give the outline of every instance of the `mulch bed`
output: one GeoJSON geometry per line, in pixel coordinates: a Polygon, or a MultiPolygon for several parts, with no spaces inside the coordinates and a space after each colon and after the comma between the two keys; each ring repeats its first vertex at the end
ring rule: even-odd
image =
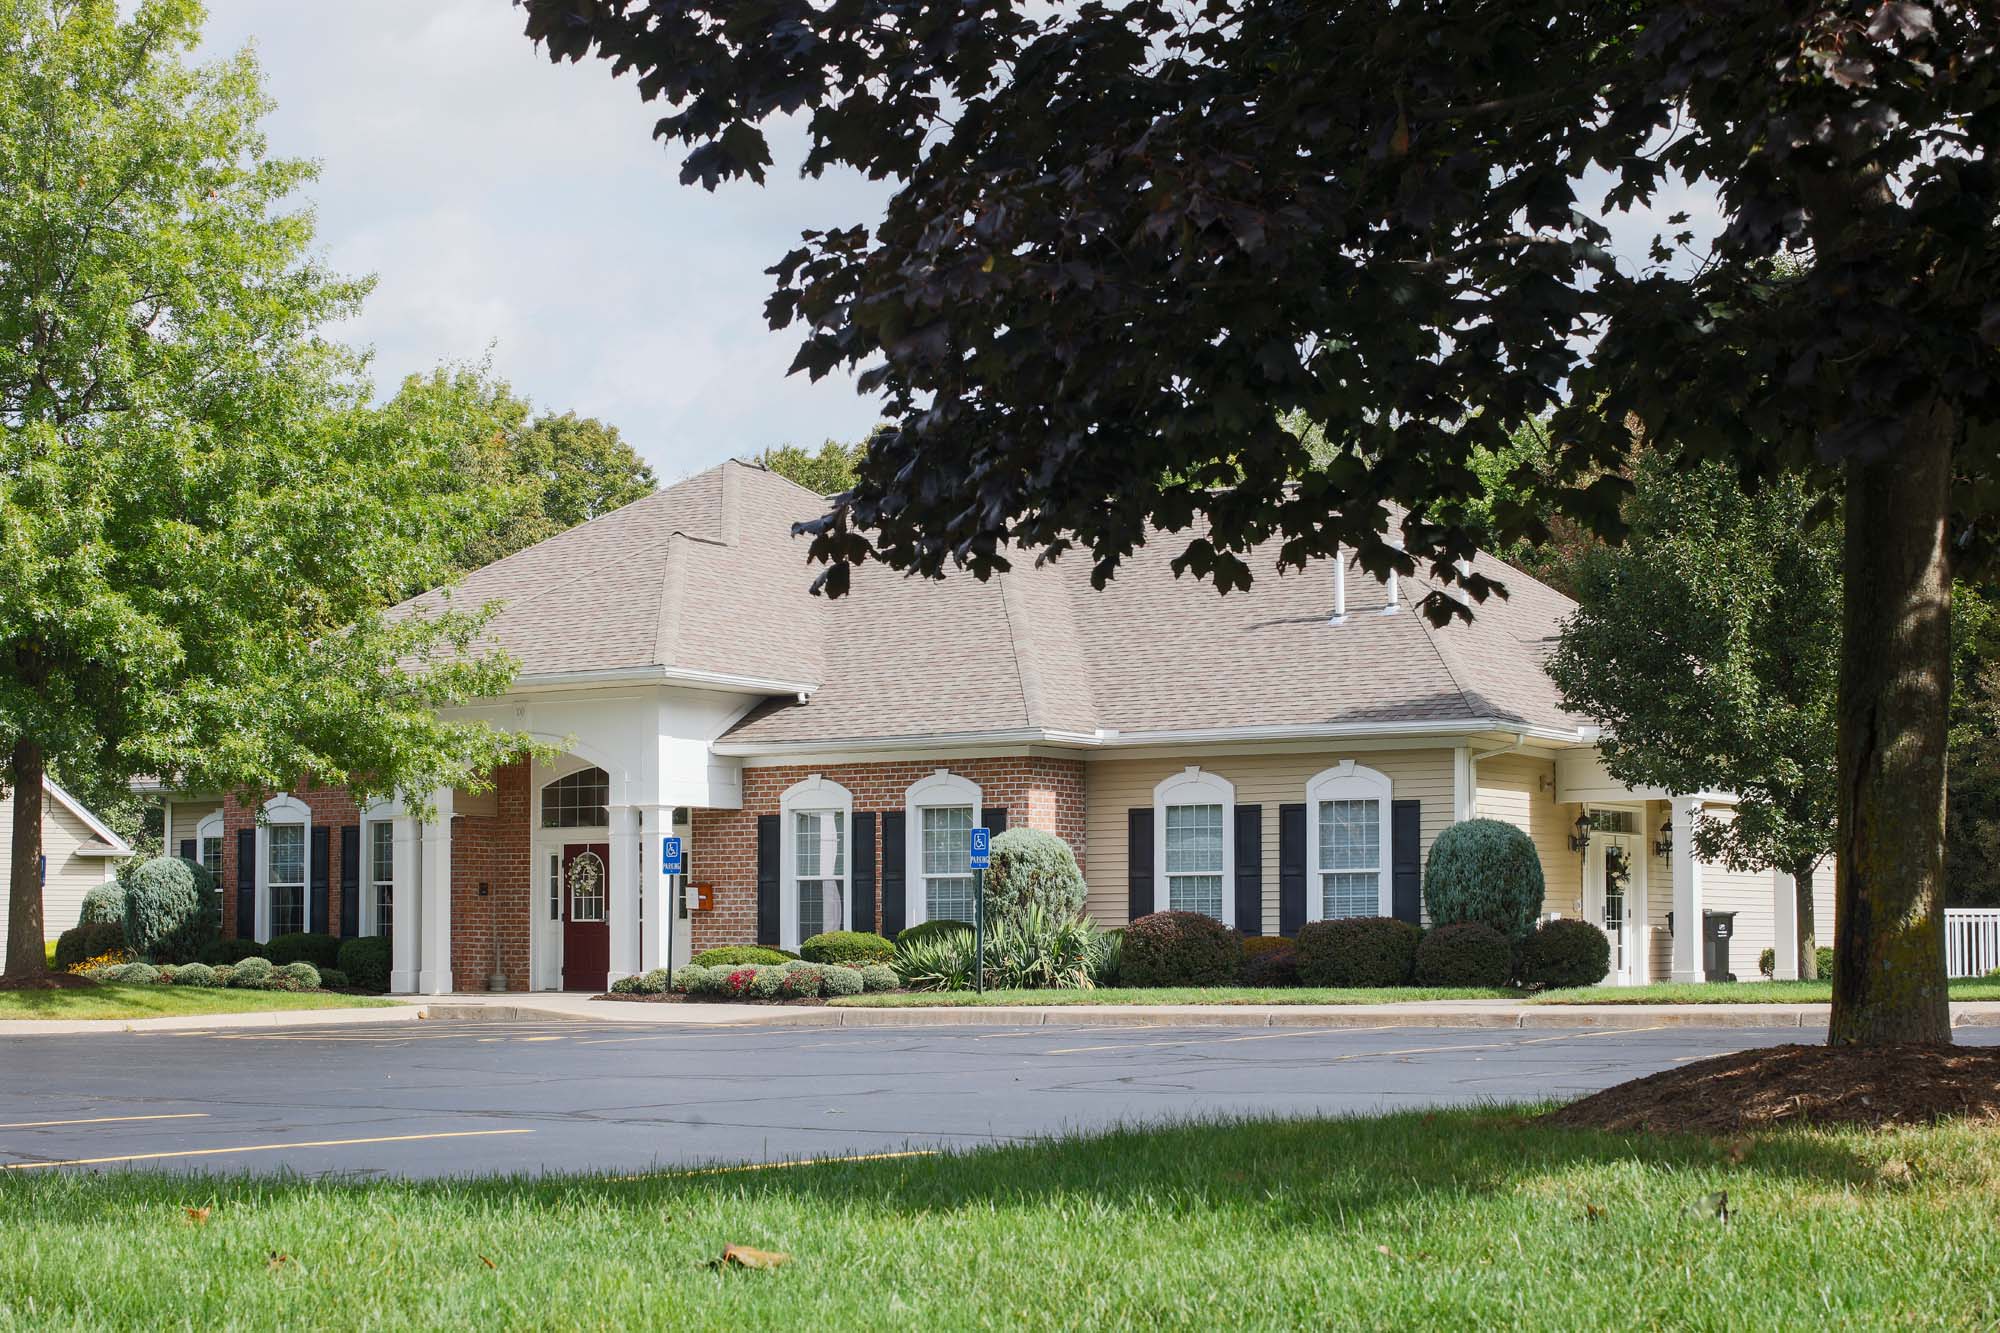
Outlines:
{"type": "Polygon", "coordinates": [[[2000,1125],[2000,1048],[1903,1044],[1875,1047],[1787,1045],[1736,1052],[1621,1084],[1549,1113],[1542,1119],[1556,1125],[1618,1131],[1736,1133],[1796,1123],[1872,1127],[1930,1124],[1948,1119],[2000,1125]]]}
{"type": "Polygon", "coordinates": [[[45,972],[24,976],[0,976],[0,991],[34,991],[93,988],[99,984],[87,977],[56,972],[45,972]]]}
{"type": "Polygon", "coordinates": [[[692,996],[677,993],[637,994],[604,993],[593,998],[600,1000],[655,1004],[662,1003],[699,1005],[709,1003],[753,1003],[769,1006],[811,1007],[825,1005],[826,999],[822,997],[799,997],[787,999],[753,1000],[738,997],[692,996]]]}

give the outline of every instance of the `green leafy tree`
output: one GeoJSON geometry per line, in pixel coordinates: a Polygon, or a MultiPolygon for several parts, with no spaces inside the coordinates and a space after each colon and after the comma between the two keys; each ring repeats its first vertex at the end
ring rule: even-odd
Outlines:
{"type": "Polygon", "coordinates": [[[384,605],[450,573],[450,532],[487,518],[487,497],[472,491],[440,494],[434,478],[450,461],[429,443],[372,428],[356,358],[314,336],[316,325],[351,312],[365,287],[324,272],[311,257],[312,221],[290,201],[312,168],[268,155],[258,127],[269,106],[248,52],[201,67],[190,63],[203,15],[193,0],[147,0],[122,22],[114,0],[0,0],[0,587],[0,735],[14,806],[5,973],[17,977],[44,969],[40,860],[42,777],[52,763],[83,793],[117,790],[142,772],[194,787],[262,792],[309,775],[371,793],[424,793],[483,772],[520,749],[518,740],[481,726],[440,721],[437,709],[505,687],[509,665],[476,653],[477,613],[392,621],[384,605]]]}
{"type": "Polygon", "coordinates": [[[971,15],[959,0],[591,0],[517,0],[551,59],[601,58],[667,107],[656,136],[687,146],[683,182],[762,181],[774,159],[762,123],[781,115],[806,125],[805,174],[845,168],[896,183],[880,219],[811,233],[775,265],[769,322],[804,331],[794,369],[816,377],[849,367],[885,407],[858,479],[809,530],[824,592],[845,593],[856,562],[988,576],[1022,554],[1085,553],[1100,585],[1152,531],[1183,532],[1176,570],[1242,588],[1256,544],[1275,536],[1287,566],[1348,548],[1371,574],[1427,569],[1433,618],[1469,615],[1496,583],[1457,566],[1481,540],[1546,542],[1551,511],[1617,536],[1633,430],[1678,462],[1720,461],[1756,479],[1793,471],[1846,500],[1838,733],[1840,934],[1830,1041],[1951,1040],[1941,945],[1950,584],[1989,576],[2000,522],[1993,423],[1999,416],[2000,35],[1988,6],[1965,0],[1813,0],[1767,5],[1690,0],[1436,0],[1328,5],[1298,0],[1124,0],[1057,6],[994,0],[971,15]],[[1553,469],[1484,533],[1463,512],[1482,490],[1473,461],[1540,417],[1561,447],[1553,469]],[[1705,254],[1677,216],[1638,263],[1615,253],[1611,217],[1685,184],[1716,198],[1721,227],[1705,254]],[[1335,447],[1318,467],[1280,419],[1300,409],[1335,447]],[[1772,281],[1773,257],[1811,250],[1811,271],[1772,281]]]}
{"type": "Polygon", "coordinates": [[[1607,770],[1627,785],[1680,791],[1727,790],[1740,798],[1731,819],[1702,818],[1693,830],[1681,830],[1703,858],[1743,872],[1777,867],[1797,881],[1799,976],[1816,977],[1813,875],[1833,849],[1837,794],[1834,723],[1839,655],[1840,535],[1837,527],[1813,523],[1814,497],[1794,479],[1748,494],[1729,470],[1712,464],[1684,474],[1649,454],[1640,461],[1624,544],[1587,553],[1577,571],[1579,611],[1567,621],[1548,668],[1570,707],[1608,727],[1600,746],[1607,770]]]}
{"type": "Polygon", "coordinates": [[[848,444],[827,438],[815,453],[793,443],[766,450],[755,460],[762,466],[824,496],[836,495],[851,488],[858,480],[858,466],[867,449],[866,442],[848,444]]]}
{"type": "Polygon", "coordinates": [[[1995,606],[1995,589],[1959,589],[1954,602],[1954,635],[1959,665],[1953,702],[1947,818],[1947,900],[1958,906],[2000,906],[2000,609],[1995,606]]]}

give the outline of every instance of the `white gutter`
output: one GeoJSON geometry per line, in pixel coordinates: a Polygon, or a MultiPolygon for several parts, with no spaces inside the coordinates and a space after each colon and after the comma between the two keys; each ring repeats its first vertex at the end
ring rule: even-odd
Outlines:
{"type": "Polygon", "coordinates": [[[508,693],[634,683],[695,686],[727,691],[771,695],[791,695],[803,702],[817,690],[818,682],[801,682],[663,666],[662,665],[561,672],[525,673],[516,677],[509,687],[508,693]]]}
{"type": "Polygon", "coordinates": [[[1156,746],[1278,740],[1338,740],[1418,736],[1452,737],[1500,732],[1516,734],[1518,746],[1533,738],[1564,744],[1581,744],[1576,729],[1523,728],[1519,722],[1490,719],[1431,722],[1380,722],[1255,726],[1127,732],[1109,729],[1086,732],[1033,729],[939,733],[818,740],[752,741],[717,740],[709,746],[716,755],[755,756],[809,751],[819,753],[973,744],[1043,744],[1102,750],[1127,749],[1156,746]]]}

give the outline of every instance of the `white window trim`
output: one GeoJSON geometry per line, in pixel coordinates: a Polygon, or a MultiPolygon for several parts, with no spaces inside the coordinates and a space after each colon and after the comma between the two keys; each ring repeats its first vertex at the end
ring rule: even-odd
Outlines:
{"type": "Polygon", "coordinates": [[[1387,775],[1346,760],[1315,775],[1306,785],[1306,812],[1309,880],[1306,908],[1306,921],[1318,921],[1324,919],[1324,889],[1318,829],[1319,805],[1325,801],[1374,799],[1380,803],[1378,865],[1378,916],[1393,916],[1393,886],[1391,852],[1393,800],[1393,783],[1387,775]]]}
{"type": "Polygon", "coordinates": [[[828,929],[851,930],[854,841],[853,799],[848,789],[815,773],[788,788],[780,799],[780,948],[796,951],[802,941],[799,936],[799,907],[796,850],[795,813],[842,811],[845,845],[845,863],[840,877],[842,920],[828,929]]]}
{"type": "Polygon", "coordinates": [[[212,837],[221,840],[226,836],[222,811],[218,810],[204,817],[197,823],[194,833],[196,860],[215,877],[217,885],[221,887],[221,863],[211,866],[202,859],[207,838],[212,837]]]}
{"type": "Polygon", "coordinates": [[[922,812],[925,808],[970,806],[973,827],[983,827],[982,791],[978,784],[947,769],[940,768],[907,788],[905,803],[905,926],[913,926],[928,921],[928,885],[923,871],[922,812]]]}
{"type": "Polygon", "coordinates": [[[356,888],[359,898],[357,919],[359,932],[363,937],[379,935],[379,909],[376,896],[376,882],[371,873],[370,860],[374,837],[373,826],[381,824],[391,827],[391,881],[394,876],[394,820],[405,815],[401,801],[397,799],[377,799],[360,812],[356,888]]]}
{"type": "Polygon", "coordinates": [[[1234,868],[1236,858],[1235,837],[1235,791],[1233,783],[1219,775],[1191,765],[1157,784],[1154,790],[1154,810],[1153,831],[1155,876],[1154,911],[1166,911],[1171,907],[1166,851],[1166,815],[1169,807],[1209,805],[1222,806],[1222,923],[1236,927],[1234,868]]]}
{"type": "Polygon", "coordinates": [[[262,944],[271,938],[273,913],[269,875],[269,830],[272,825],[302,825],[303,923],[309,932],[314,926],[311,916],[312,854],[312,811],[305,803],[288,794],[279,794],[266,802],[259,813],[255,843],[255,939],[262,944]]]}

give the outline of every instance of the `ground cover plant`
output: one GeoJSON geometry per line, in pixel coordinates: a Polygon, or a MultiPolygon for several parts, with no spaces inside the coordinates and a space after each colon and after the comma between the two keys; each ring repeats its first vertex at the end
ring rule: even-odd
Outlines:
{"type": "Polygon", "coordinates": [[[1987,1326],[2000,1310],[2000,1136],[1957,1127],[1878,1133],[1792,1131],[1735,1140],[1622,1136],[1546,1127],[1522,1112],[1457,1111],[1363,1119],[1182,1125],[967,1153],[767,1169],[414,1183],[185,1175],[1,1172],[0,1310],[41,1329],[120,1326],[273,1329],[381,1327],[570,1327],[653,1328],[695,1321],[714,1328],[819,1327],[938,1327],[1099,1327],[1624,1328],[1640,1321],[1673,1328],[1987,1326]],[[731,1244],[787,1255],[779,1268],[749,1272],[716,1263],[731,1244]]]}

